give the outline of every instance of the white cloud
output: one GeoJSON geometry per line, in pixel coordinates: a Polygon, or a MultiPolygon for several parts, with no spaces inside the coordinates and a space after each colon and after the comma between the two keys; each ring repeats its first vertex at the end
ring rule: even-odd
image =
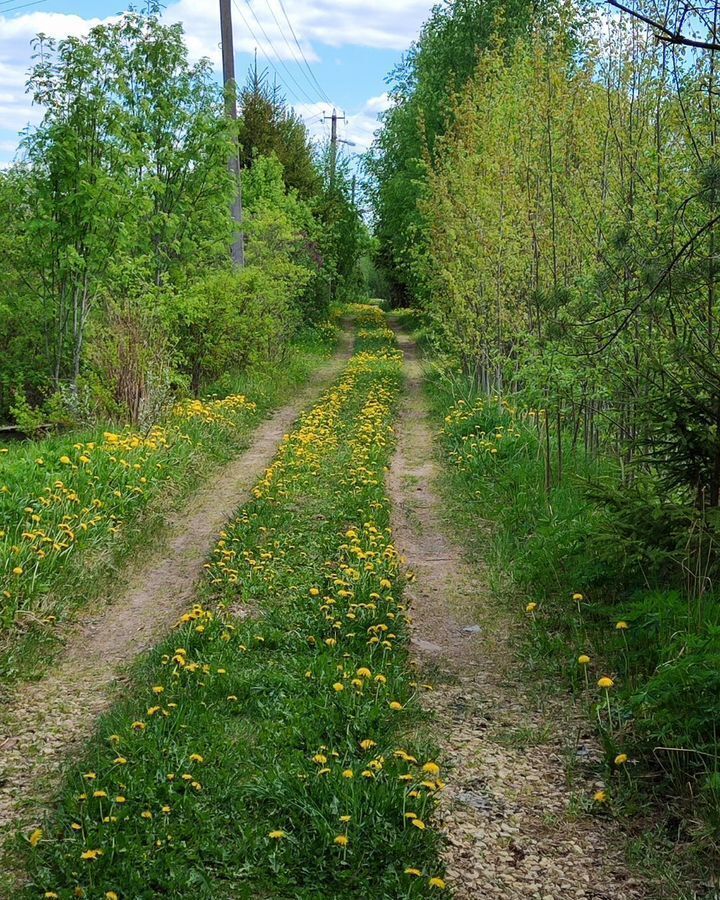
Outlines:
{"type": "MultiPolygon", "coordinates": [[[[84,19],[80,16],[55,13],[34,12],[11,18],[0,16],[0,129],[11,134],[21,132],[28,124],[37,124],[42,117],[42,111],[32,105],[32,101],[25,89],[28,73],[33,61],[33,50],[32,43],[39,32],[55,39],[86,34],[95,25],[100,23],[101,19],[84,19]]],[[[9,140],[4,139],[0,145],[0,157],[7,159],[13,156],[14,146],[8,150],[9,140]]]]}
{"type": "MultiPolygon", "coordinates": [[[[321,0],[317,3],[306,0],[284,0],[284,5],[298,41],[309,63],[319,59],[312,45],[319,43],[334,47],[353,45],[379,49],[403,50],[413,40],[432,5],[426,0],[321,0]]],[[[285,61],[296,59],[299,54],[279,0],[235,0],[233,5],[234,33],[236,50],[252,52],[257,46],[264,55],[278,56],[285,61]]],[[[219,14],[216,2],[198,4],[196,0],[180,0],[168,7],[165,14],[166,21],[183,21],[193,52],[209,57],[219,65],[218,35],[219,31],[219,14]]]]}
{"type": "Polygon", "coordinates": [[[381,95],[369,99],[366,104],[366,108],[371,111],[381,113],[389,109],[392,104],[392,102],[387,92],[386,92],[381,95]]]}
{"type": "MultiPolygon", "coordinates": [[[[377,49],[401,50],[414,38],[431,5],[429,0],[282,0],[303,53],[310,64],[319,60],[317,47],[321,44],[338,48],[351,45],[377,49]]],[[[116,17],[85,19],[78,15],[34,11],[12,17],[0,16],[0,136],[3,140],[0,158],[9,158],[6,138],[39,121],[42,112],[34,107],[24,89],[28,71],[32,63],[31,41],[41,32],[58,39],[71,35],[84,35],[95,25],[116,17]]],[[[282,65],[302,61],[279,0],[233,0],[235,51],[252,53],[257,47],[261,55],[272,58],[281,78],[289,87],[288,93],[297,100],[310,99],[316,94],[295,68],[295,76],[302,89],[294,83],[282,65]]],[[[182,22],[191,55],[195,60],[207,55],[218,70],[221,62],[219,43],[219,14],[216,0],[178,0],[165,9],[165,22],[182,22]]],[[[387,95],[370,98],[363,109],[350,115],[347,127],[347,138],[365,147],[375,126],[375,114],[387,107],[387,95]]],[[[312,124],[313,134],[322,130],[317,119],[312,124]]]]}

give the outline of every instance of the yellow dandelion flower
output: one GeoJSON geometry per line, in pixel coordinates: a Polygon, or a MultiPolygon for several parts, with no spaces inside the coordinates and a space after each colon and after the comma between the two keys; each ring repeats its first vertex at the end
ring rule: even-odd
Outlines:
{"type": "Polygon", "coordinates": [[[334,843],[340,846],[346,846],[349,842],[347,835],[343,834],[337,835],[334,839],[334,843]]]}
{"type": "Polygon", "coordinates": [[[432,776],[437,776],[440,772],[440,767],[436,763],[432,762],[425,763],[422,768],[422,771],[432,776]]]}
{"type": "Polygon", "coordinates": [[[279,840],[286,837],[286,832],[282,830],[274,830],[268,833],[268,837],[275,840],[279,840]]]}
{"type": "Polygon", "coordinates": [[[579,665],[585,666],[590,664],[591,660],[589,656],[585,654],[583,654],[578,657],[577,661],[579,665]]]}
{"type": "Polygon", "coordinates": [[[409,875],[415,877],[421,877],[422,873],[418,868],[409,867],[404,870],[404,874],[409,875]]]}
{"type": "Polygon", "coordinates": [[[599,679],[597,683],[599,688],[607,690],[614,686],[614,681],[609,677],[604,676],[599,679]]]}
{"type": "Polygon", "coordinates": [[[615,757],[614,762],[615,765],[620,766],[624,764],[628,761],[628,756],[624,753],[620,753],[615,757]]]}
{"type": "Polygon", "coordinates": [[[43,836],[43,832],[41,828],[36,828],[32,833],[28,839],[31,846],[34,848],[38,845],[41,840],[43,836]]]}
{"type": "Polygon", "coordinates": [[[440,889],[445,889],[446,885],[443,879],[438,877],[433,877],[429,879],[428,883],[430,887],[434,887],[440,889]]]}

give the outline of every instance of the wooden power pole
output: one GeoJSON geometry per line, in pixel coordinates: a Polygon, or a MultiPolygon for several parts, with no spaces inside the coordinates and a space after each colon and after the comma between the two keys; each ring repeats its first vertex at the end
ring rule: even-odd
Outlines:
{"type": "MultiPolygon", "coordinates": [[[[220,0],[220,14],[223,79],[225,94],[225,108],[226,116],[235,122],[237,118],[236,88],[231,6],[231,0],[220,0]]],[[[228,166],[237,187],[236,195],[231,208],[232,216],[236,226],[231,252],[234,264],[239,267],[243,267],[245,263],[245,251],[243,227],[242,186],[237,128],[235,129],[234,142],[234,151],[229,159],[228,166]]]]}
{"type": "MultiPolygon", "coordinates": [[[[330,161],[330,190],[332,191],[335,185],[337,161],[337,148],[338,144],[337,125],[339,118],[334,107],[331,117],[324,116],[323,121],[331,120],[331,138],[330,161]]],[[[339,121],[347,121],[344,115],[339,121]]]]}

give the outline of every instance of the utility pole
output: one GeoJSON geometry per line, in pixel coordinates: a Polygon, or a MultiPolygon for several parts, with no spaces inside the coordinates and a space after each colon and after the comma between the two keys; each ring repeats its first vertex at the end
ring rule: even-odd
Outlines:
{"type": "MultiPolygon", "coordinates": [[[[235,123],[237,119],[236,86],[231,7],[231,0],[220,0],[220,14],[223,79],[225,94],[225,115],[235,123]]],[[[231,208],[232,217],[236,226],[231,252],[233,263],[239,267],[244,267],[245,260],[244,234],[242,228],[243,217],[242,198],[242,185],[240,168],[238,134],[234,128],[234,150],[228,162],[228,167],[237,187],[237,192],[231,208]]]]}
{"type": "MultiPolygon", "coordinates": [[[[330,162],[330,190],[332,191],[335,185],[337,161],[337,148],[338,142],[337,129],[337,125],[339,118],[334,107],[331,117],[324,116],[323,121],[331,120],[331,139],[330,162]]],[[[339,121],[346,122],[346,118],[344,115],[339,121]]]]}

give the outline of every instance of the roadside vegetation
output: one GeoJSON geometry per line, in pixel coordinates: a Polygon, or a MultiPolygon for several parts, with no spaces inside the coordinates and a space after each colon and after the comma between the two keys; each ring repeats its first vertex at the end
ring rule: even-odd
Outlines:
{"type": "Polygon", "coordinates": [[[141,12],[130,11],[82,36],[56,42],[40,35],[27,87],[43,120],[24,135],[16,162],[0,175],[0,418],[30,436],[46,426],[66,428],[109,419],[144,426],[181,395],[200,396],[221,379],[242,373],[254,365],[277,364],[296,333],[327,316],[332,301],[363,296],[364,277],[358,265],[370,242],[358,213],[344,161],[340,159],[331,182],[327,150],[312,145],[305,127],[262,71],[252,70],[239,93],[243,113],[236,125],[224,117],[224,97],[207,59],[191,64],[181,25],[163,25],[161,4],[152,1],[141,12]],[[229,209],[237,188],[227,170],[237,130],[239,134],[245,213],[246,267],[233,270],[229,250],[234,230],[229,209]]]}
{"type": "MultiPolygon", "coordinates": [[[[718,612],[720,474],[717,255],[718,226],[717,51],[669,45],[644,23],[628,15],[601,16],[594,4],[543,4],[490,2],[438,6],[391,80],[391,106],[369,158],[379,243],[377,256],[394,305],[413,308],[437,367],[431,385],[457,505],[484,532],[496,582],[527,622],[527,643],[517,653],[534,674],[584,697],[607,752],[607,789],[599,793],[595,810],[638,813],[658,839],[680,850],[707,886],[716,870],[720,802],[718,758],[720,623],[718,612]]],[[[668,3],[663,21],[683,30],[688,3],[668,3]]],[[[718,21],[694,19],[698,39],[716,40],[718,21]]],[[[632,7],[657,19],[655,4],[640,2],[632,7]]]]}
{"type": "Polygon", "coordinates": [[[418,694],[431,686],[414,683],[407,662],[407,625],[398,555],[393,545],[383,476],[393,445],[392,421],[401,383],[401,357],[378,309],[358,306],[357,351],[340,378],[302,418],[253,492],[254,497],[223,530],[206,570],[196,605],[183,616],[172,635],[138,667],[131,696],[104,716],[82,761],[70,763],[58,811],[24,842],[33,881],[28,897],[118,897],[187,896],[189,887],[197,897],[421,897],[444,889],[430,820],[443,778],[430,746],[418,735],[418,694]]]}
{"type": "Polygon", "coordinates": [[[237,378],[230,394],[177,401],[160,421],[142,430],[110,425],[90,430],[76,430],[29,442],[15,442],[0,448],[0,673],[5,688],[18,679],[42,672],[76,612],[106,588],[111,572],[150,538],[155,545],[162,535],[166,516],[221,463],[230,459],[245,447],[255,426],[272,409],[291,398],[312,371],[331,353],[336,343],[337,329],[329,325],[309,331],[289,348],[283,368],[274,371],[263,368],[237,378]]]}
{"type": "Polygon", "coordinates": [[[122,557],[160,537],[163,520],[214,464],[229,459],[243,447],[253,426],[272,408],[287,400],[332,347],[338,332],[329,322],[331,307],[350,293],[361,298],[367,289],[369,236],[355,205],[345,162],[340,157],[331,182],[327,149],[313,146],[302,122],[256,67],[238,92],[243,114],[236,124],[224,117],[224,97],[207,60],[191,64],[181,25],[163,25],[161,6],[153,1],[81,36],[58,41],[39,35],[27,88],[43,119],[24,134],[15,164],[0,173],[0,677],[5,685],[41,671],[73,613],[100,594],[122,557]],[[236,187],[227,171],[236,131],[239,135],[245,212],[246,266],[233,269],[229,251],[234,228],[229,209],[236,187]]]}

